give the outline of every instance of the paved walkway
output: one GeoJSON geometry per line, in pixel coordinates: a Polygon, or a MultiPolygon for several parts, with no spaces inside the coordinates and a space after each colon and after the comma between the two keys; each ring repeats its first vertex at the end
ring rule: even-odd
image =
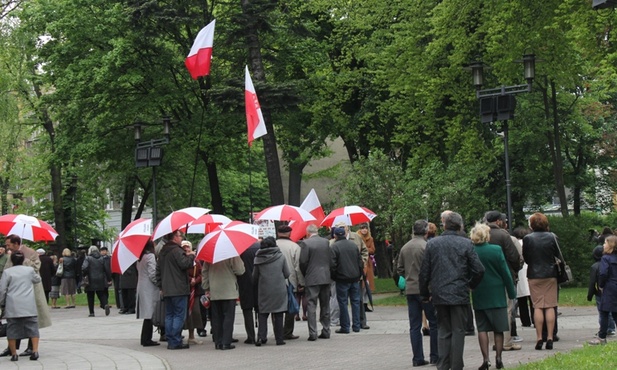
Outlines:
{"type": "MultiPolygon", "coordinates": [[[[146,369],[150,370],[206,368],[213,369],[245,368],[271,370],[290,366],[305,369],[409,369],[411,365],[411,354],[406,307],[376,307],[375,312],[367,313],[371,329],[347,335],[333,333],[331,339],[308,342],[307,322],[296,322],[296,333],[301,339],[288,341],[286,346],[275,346],[270,327],[268,344],[258,347],[241,343],[246,338],[240,309],[236,310],[235,338],[241,339],[234,351],[216,351],[210,336],[203,338],[204,344],[191,346],[189,350],[171,351],[162,346],[144,348],[139,345],[139,338],[142,322],[133,315],[119,315],[114,308],[110,317],[105,317],[102,310],[96,311],[97,317],[89,318],[85,306],[76,308],[51,310],[53,326],[41,330],[40,359],[34,362],[23,356],[18,362],[11,362],[8,357],[0,359],[0,369],[68,369],[72,370],[93,369],[146,369]]],[[[552,351],[534,351],[535,333],[534,328],[519,328],[519,335],[524,336],[523,350],[504,352],[503,358],[506,368],[543,358],[559,352],[581,347],[597,330],[597,312],[595,307],[561,308],[562,314],[559,318],[559,340],[552,351]]],[[[465,349],[466,369],[475,369],[482,363],[476,337],[467,337],[465,349]]],[[[425,351],[428,358],[428,338],[425,336],[425,351]]]]}

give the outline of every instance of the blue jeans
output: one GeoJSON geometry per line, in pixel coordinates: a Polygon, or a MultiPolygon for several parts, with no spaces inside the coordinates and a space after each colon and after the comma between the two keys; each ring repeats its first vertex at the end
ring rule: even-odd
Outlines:
{"type": "Polygon", "coordinates": [[[430,361],[437,364],[438,358],[438,330],[435,309],[431,302],[423,303],[419,294],[407,294],[408,313],[410,328],[410,339],[413,353],[412,362],[414,366],[418,364],[423,363],[425,359],[423,351],[423,335],[421,330],[422,324],[422,312],[424,311],[429,324],[430,334],[430,361]]]}
{"type": "Polygon", "coordinates": [[[173,296],[164,298],[166,311],[165,314],[165,334],[167,338],[168,347],[176,347],[182,344],[182,340],[181,336],[187,311],[188,300],[188,296],[173,296]]]}
{"type": "Polygon", "coordinates": [[[336,282],[336,289],[337,297],[340,313],[340,319],[341,331],[349,332],[350,324],[349,313],[347,307],[348,297],[351,302],[352,318],[353,321],[352,328],[354,332],[358,332],[361,328],[360,317],[360,304],[361,299],[360,294],[359,282],[348,283],[346,282],[336,282]]]}
{"type": "MultiPolygon", "coordinates": [[[[608,319],[608,323],[607,330],[610,331],[615,332],[616,326],[615,321],[612,316],[609,315],[608,319]]],[[[600,309],[601,299],[602,295],[596,295],[596,302],[597,308],[599,315],[599,323],[601,326],[601,322],[600,313],[601,313],[600,309]]]]}

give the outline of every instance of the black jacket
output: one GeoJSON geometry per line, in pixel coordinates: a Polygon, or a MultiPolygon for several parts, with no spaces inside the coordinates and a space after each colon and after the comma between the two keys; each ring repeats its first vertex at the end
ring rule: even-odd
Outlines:
{"type": "Polygon", "coordinates": [[[523,256],[525,261],[528,265],[527,275],[528,279],[535,279],[552,278],[557,276],[555,265],[555,258],[560,258],[560,254],[554,234],[550,232],[537,231],[527,235],[523,239],[523,256]]]}
{"type": "Polygon", "coordinates": [[[253,284],[252,272],[253,274],[255,256],[260,247],[260,241],[254,243],[240,255],[245,267],[245,271],[243,275],[237,277],[238,282],[240,303],[242,310],[246,310],[257,309],[257,284],[253,284]]]}
{"type": "Polygon", "coordinates": [[[344,282],[349,283],[359,281],[363,272],[364,266],[358,246],[352,241],[345,239],[338,239],[331,247],[331,255],[332,257],[330,267],[332,279],[337,282],[344,282]]]}
{"type": "Polygon", "coordinates": [[[97,250],[85,258],[82,267],[83,276],[88,276],[89,282],[88,286],[84,289],[87,291],[102,291],[109,287],[107,283],[111,281],[111,272],[108,264],[106,264],[104,259],[97,250]]]}

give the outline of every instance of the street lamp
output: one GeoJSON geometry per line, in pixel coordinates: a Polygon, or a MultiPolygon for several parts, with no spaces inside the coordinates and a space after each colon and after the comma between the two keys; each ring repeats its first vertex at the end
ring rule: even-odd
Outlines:
{"type": "Polygon", "coordinates": [[[152,212],[153,224],[157,225],[157,209],[156,186],[156,168],[162,164],[163,150],[162,146],[169,143],[170,133],[170,126],[171,122],[169,117],[165,116],[162,120],[164,127],[164,138],[156,139],[152,139],[148,141],[141,142],[141,129],[143,124],[137,121],[134,125],[134,137],[136,142],[135,157],[136,168],[148,167],[152,167],[153,201],[152,212]]]}
{"type": "Polygon", "coordinates": [[[78,178],[76,174],[73,174],[71,179],[73,203],[73,249],[77,250],[78,241],[77,232],[77,192],[78,178]]]}
{"type": "Polygon", "coordinates": [[[483,71],[486,66],[481,62],[472,62],[468,68],[472,71],[473,84],[476,88],[476,96],[480,101],[480,115],[482,123],[488,123],[498,121],[502,121],[505,161],[505,177],[507,196],[507,206],[508,228],[510,233],[512,233],[512,212],[511,191],[509,157],[508,146],[508,120],[514,118],[514,112],[516,105],[515,95],[520,93],[532,91],[532,84],[535,77],[535,63],[536,59],[534,54],[524,54],[523,59],[516,62],[522,62],[524,66],[524,77],[527,84],[523,84],[508,86],[502,85],[496,88],[482,89],[483,83],[483,71]]]}

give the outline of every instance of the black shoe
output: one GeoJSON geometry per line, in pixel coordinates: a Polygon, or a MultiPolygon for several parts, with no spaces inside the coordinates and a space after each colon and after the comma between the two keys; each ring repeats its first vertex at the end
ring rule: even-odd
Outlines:
{"type": "Polygon", "coordinates": [[[110,306],[108,305],[107,305],[104,307],[105,313],[106,314],[104,315],[109,316],[110,312],[110,306]]]}
{"type": "Polygon", "coordinates": [[[316,341],[317,339],[317,337],[313,336],[309,336],[307,340],[310,341],[316,341]]]}
{"type": "Polygon", "coordinates": [[[231,343],[235,343],[239,342],[239,340],[235,338],[232,338],[231,343]]]}
{"type": "Polygon", "coordinates": [[[11,353],[9,348],[4,349],[1,353],[0,351],[0,357],[6,357],[10,355],[11,353]]]}
{"type": "Polygon", "coordinates": [[[430,329],[425,327],[422,327],[422,332],[423,336],[430,336],[430,329]]]}
{"type": "Polygon", "coordinates": [[[373,312],[373,310],[369,309],[368,304],[364,304],[365,312],[373,312]]]}
{"type": "Polygon", "coordinates": [[[142,346],[146,347],[155,346],[159,346],[160,344],[159,342],[153,341],[148,341],[150,342],[143,343],[142,346]]]}
{"type": "Polygon", "coordinates": [[[237,348],[234,346],[236,345],[231,344],[229,345],[222,345],[221,350],[229,350],[237,348]]]}
{"type": "Polygon", "coordinates": [[[35,361],[39,359],[39,353],[37,352],[33,352],[30,356],[30,360],[33,361],[35,361]]]}
{"type": "Polygon", "coordinates": [[[26,349],[26,350],[19,354],[19,356],[29,356],[33,354],[32,350],[29,348],[26,349]]]}
{"type": "Polygon", "coordinates": [[[95,315],[96,314],[93,313],[89,314],[89,317],[95,317],[95,315]]]}
{"type": "Polygon", "coordinates": [[[259,339],[258,338],[255,342],[255,346],[260,347],[262,345],[262,341],[259,339]]]}
{"type": "Polygon", "coordinates": [[[279,341],[277,342],[276,343],[277,347],[279,345],[284,345],[287,343],[283,341],[279,341]]]}
{"type": "Polygon", "coordinates": [[[19,360],[19,356],[17,355],[12,355],[10,361],[17,361],[19,360]]]}
{"type": "Polygon", "coordinates": [[[553,348],[553,340],[547,340],[545,348],[548,350],[552,350],[553,348]]]}
{"type": "Polygon", "coordinates": [[[321,333],[318,337],[318,338],[323,339],[329,339],[330,337],[330,336],[323,333],[321,333]]]}
{"type": "Polygon", "coordinates": [[[172,346],[168,346],[167,349],[172,350],[174,350],[187,349],[191,347],[187,344],[179,344],[179,345],[171,347],[172,346]]]}
{"type": "Polygon", "coordinates": [[[297,339],[300,337],[292,334],[290,335],[286,335],[284,338],[284,339],[291,340],[297,339]]]}
{"type": "Polygon", "coordinates": [[[136,314],[136,310],[134,309],[132,309],[128,311],[127,314],[136,314]]]}
{"type": "Polygon", "coordinates": [[[207,331],[205,330],[199,330],[198,332],[198,336],[201,337],[207,337],[207,331]]]}
{"type": "Polygon", "coordinates": [[[337,329],[336,331],[335,329],[335,333],[342,334],[349,334],[349,331],[345,331],[341,329],[337,329]]]}
{"type": "Polygon", "coordinates": [[[167,340],[166,336],[165,335],[161,335],[159,339],[160,342],[166,342],[167,340]]]}
{"type": "Polygon", "coordinates": [[[538,340],[536,345],[535,348],[537,350],[542,350],[543,345],[543,341],[542,340],[538,340]]]}
{"type": "Polygon", "coordinates": [[[124,314],[128,311],[126,311],[122,309],[118,311],[118,314],[124,314]]]}
{"type": "Polygon", "coordinates": [[[411,365],[414,367],[424,366],[429,364],[429,362],[425,360],[421,360],[423,361],[416,362],[411,365]]]}
{"type": "Polygon", "coordinates": [[[488,361],[484,361],[482,365],[477,369],[480,370],[488,370],[490,366],[490,363],[488,361]]]}
{"type": "Polygon", "coordinates": [[[499,369],[503,369],[504,367],[503,363],[501,359],[496,359],[496,368],[499,369]]]}
{"type": "Polygon", "coordinates": [[[361,326],[361,329],[367,330],[370,329],[370,326],[366,325],[362,325],[364,326],[361,326]]]}

